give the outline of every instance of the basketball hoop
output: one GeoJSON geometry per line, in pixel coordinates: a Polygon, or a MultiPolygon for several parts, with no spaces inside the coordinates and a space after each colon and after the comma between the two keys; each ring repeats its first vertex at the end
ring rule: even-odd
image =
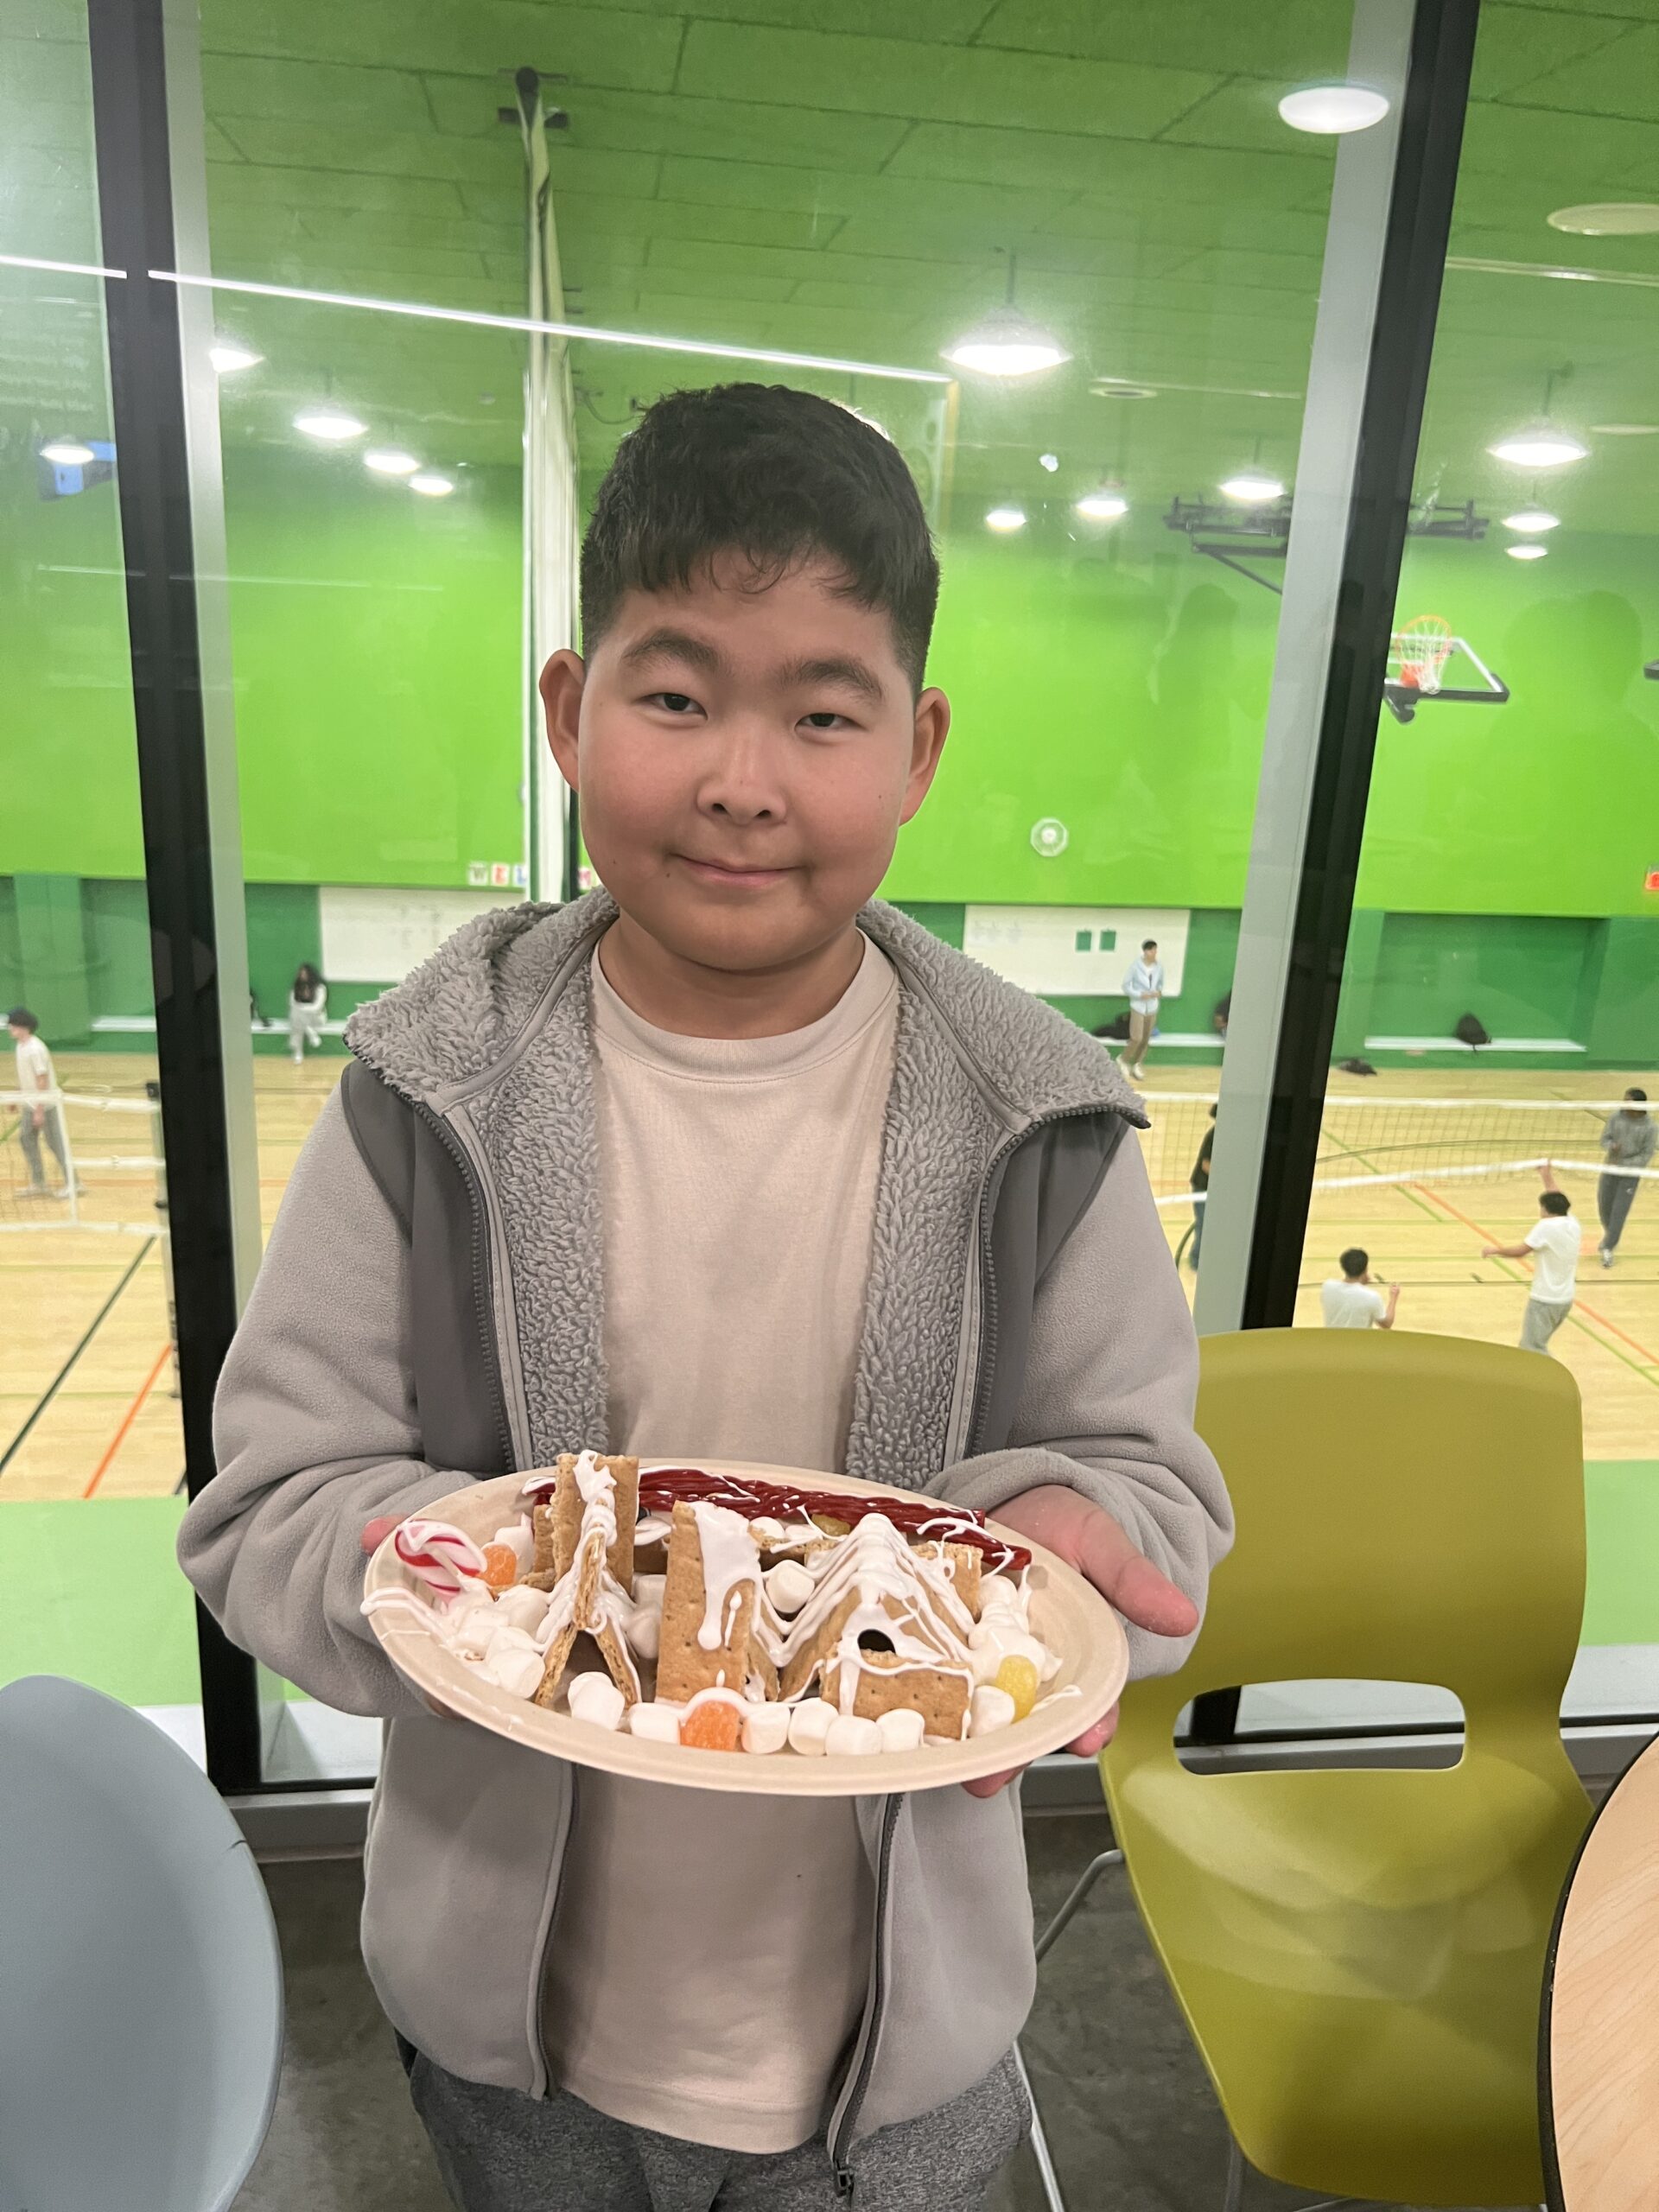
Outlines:
{"type": "Polygon", "coordinates": [[[1455,639],[1449,622],[1434,614],[1414,619],[1393,636],[1390,658],[1394,665],[1394,681],[1403,689],[1431,696],[1439,692],[1444,671],[1455,647],[1455,639]]]}

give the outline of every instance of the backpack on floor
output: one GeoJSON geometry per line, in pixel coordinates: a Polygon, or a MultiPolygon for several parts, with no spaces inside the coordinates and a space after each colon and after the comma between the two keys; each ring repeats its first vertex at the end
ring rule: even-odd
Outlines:
{"type": "Polygon", "coordinates": [[[1492,1039],[1491,1034],[1478,1017],[1471,1014],[1466,1013],[1459,1018],[1454,1027],[1453,1034],[1463,1044],[1477,1048],[1491,1045],[1492,1039]]]}

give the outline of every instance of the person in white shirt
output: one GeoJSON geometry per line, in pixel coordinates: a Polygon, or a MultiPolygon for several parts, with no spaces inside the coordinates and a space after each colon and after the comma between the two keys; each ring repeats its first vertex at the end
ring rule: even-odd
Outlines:
{"type": "Polygon", "coordinates": [[[51,1196],[45,1178],[41,1147],[42,1136],[55,1159],[64,1180],[57,1196],[68,1196],[72,1179],[67,1161],[59,1105],[48,1101],[57,1088],[51,1052],[38,1033],[38,1018],[27,1007],[16,1007],[8,1013],[7,1025],[16,1047],[16,1088],[20,1095],[20,1142],[30,1173],[29,1196],[51,1196]],[[37,1103],[30,1103],[37,1094],[48,1094],[37,1103]]]}
{"type": "Polygon", "coordinates": [[[326,985],[316,969],[307,962],[298,968],[289,997],[289,1027],[290,1057],[296,1065],[302,1062],[308,1045],[315,1051],[321,1050],[327,995],[326,985]]]}
{"type": "Polygon", "coordinates": [[[1374,1286],[1367,1251],[1351,1247],[1339,1256],[1342,1276],[1327,1280],[1322,1287],[1320,1295],[1323,1324],[1326,1328],[1364,1329],[1375,1326],[1389,1330],[1395,1324],[1400,1286],[1389,1285],[1386,1300],[1374,1286]]]}
{"type": "Polygon", "coordinates": [[[1145,1054],[1154,1035],[1165,982],[1165,969],[1159,960],[1156,940],[1144,941],[1140,956],[1125,975],[1122,988],[1129,1000],[1129,1039],[1119,1064],[1125,1075],[1138,1080],[1143,1077],[1145,1054]]]}
{"type": "Polygon", "coordinates": [[[1557,1185],[1548,1162],[1540,1169],[1543,1187],[1540,1198],[1541,1218],[1521,1243],[1483,1248],[1482,1257],[1534,1258],[1535,1270],[1519,1343],[1521,1348],[1547,1354],[1551,1338],[1570,1313],[1575,1296],[1576,1268],[1582,1242],[1581,1226],[1571,1217],[1571,1199],[1557,1185]]]}

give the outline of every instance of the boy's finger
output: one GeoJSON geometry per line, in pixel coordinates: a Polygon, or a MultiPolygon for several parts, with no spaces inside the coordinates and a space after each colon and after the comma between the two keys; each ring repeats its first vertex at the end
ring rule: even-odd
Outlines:
{"type": "Polygon", "coordinates": [[[1194,1632],[1200,1618],[1194,1603],[1139,1552],[1115,1520],[1103,1514],[1090,1516],[1081,1548],[1079,1568],[1116,1610],[1136,1625],[1157,1634],[1179,1637],[1194,1632]]]}
{"type": "Polygon", "coordinates": [[[980,1798],[988,1798],[998,1794],[1011,1783],[1020,1778],[1027,1770],[1021,1767],[998,1774],[968,1781],[961,1785],[968,1793],[980,1798]]]}
{"type": "Polygon", "coordinates": [[[1115,1704],[1109,1713],[1066,1747],[1071,1752],[1081,1757],[1094,1757],[1112,1739],[1116,1729],[1119,1708],[1115,1704]]]}
{"type": "Polygon", "coordinates": [[[398,1524],[397,1516],[386,1516],[372,1518],[364,1526],[360,1538],[360,1548],[365,1554],[373,1554],[398,1524]]]}

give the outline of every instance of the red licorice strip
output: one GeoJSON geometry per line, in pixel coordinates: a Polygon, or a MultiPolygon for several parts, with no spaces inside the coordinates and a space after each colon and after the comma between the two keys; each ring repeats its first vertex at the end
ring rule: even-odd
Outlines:
{"type": "Polygon", "coordinates": [[[765,1516],[786,1519],[821,1516],[854,1525],[871,1514],[882,1514],[906,1535],[925,1541],[959,1541],[972,1544],[984,1554],[987,1572],[1023,1567],[1030,1562],[1031,1553],[988,1531],[977,1511],[925,1498],[810,1491],[765,1478],[741,1478],[690,1468],[655,1468],[640,1471],[639,1491],[640,1513],[671,1514],[676,1501],[713,1503],[737,1512],[749,1519],[765,1516]]]}

